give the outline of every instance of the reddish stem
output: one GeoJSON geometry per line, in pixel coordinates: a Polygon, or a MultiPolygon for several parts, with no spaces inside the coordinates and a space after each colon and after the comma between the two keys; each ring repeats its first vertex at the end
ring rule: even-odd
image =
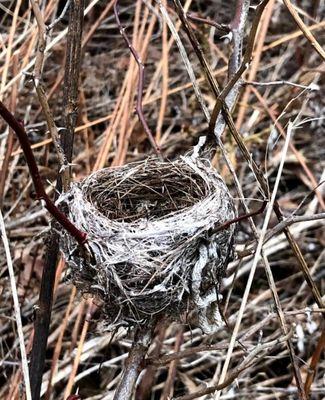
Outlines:
{"type": "Polygon", "coordinates": [[[28,138],[26,131],[23,127],[0,100],[0,114],[16,134],[18,138],[26,159],[28,166],[34,185],[36,193],[38,199],[44,201],[46,207],[51,214],[63,227],[67,231],[75,238],[80,245],[85,245],[87,234],[81,231],[67,218],[65,214],[60,211],[46,193],[39,172],[28,138]]]}
{"type": "Polygon", "coordinates": [[[249,218],[256,215],[263,213],[266,207],[267,203],[267,201],[264,201],[261,207],[257,210],[247,214],[241,215],[231,220],[227,221],[221,225],[213,229],[213,233],[215,233],[226,229],[231,225],[235,223],[237,223],[241,221],[249,218]]]}
{"type": "Polygon", "coordinates": [[[216,22],[210,19],[205,19],[191,13],[186,13],[187,18],[194,22],[201,23],[209,25],[213,27],[218,31],[220,35],[227,35],[230,31],[230,30],[229,26],[223,24],[219,24],[216,22]]]}

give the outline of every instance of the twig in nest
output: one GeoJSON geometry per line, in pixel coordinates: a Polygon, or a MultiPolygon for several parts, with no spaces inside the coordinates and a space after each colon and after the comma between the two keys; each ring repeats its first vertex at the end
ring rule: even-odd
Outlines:
{"type": "Polygon", "coordinates": [[[267,203],[267,201],[264,201],[262,205],[258,210],[251,212],[247,214],[241,215],[234,219],[226,222],[220,226],[218,226],[212,230],[215,232],[217,232],[226,229],[232,224],[242,221],[257,215],[263,213],[266,207],[267,203]]]}
{"type": "Polygon", "coordinates": [[[144,73],[144,65],[138,53],[133,46],[125,32],[125,29],[122,25],[119,17],[118,8],[118,0],[115,0],[114,5],[114,12],[116,21],[120,31],[120,33],[126,43],[138,66],[139,71],[138,88],[136,107],[136,111],[147,136],[157,156],[161,157],[160,149],[155,140],[146,120],[145,116],[144,118],[142,99],[143,100],[144,73]]]}

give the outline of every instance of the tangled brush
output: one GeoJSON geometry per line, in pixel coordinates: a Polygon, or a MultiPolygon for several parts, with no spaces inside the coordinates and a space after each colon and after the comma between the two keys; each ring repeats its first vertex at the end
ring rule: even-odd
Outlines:
{"type": "Polygon", "coordinates": [[[103,169],[94,173],[81,182],[74,184],[70,190],[59,198],[58,203],[77,227],[88,233],[88,242],[93,254],[93,260],[89,261],[68,233],[62,232],[61,246],[71,270],[73,283],[84,293],[89,293],[101,302],[105,321],[110,329],[122,325],[131,326],[145,324],[162,315],[177,319],[185,312],[195,310],[202,330],[210,333],[220,321],[218,306],[220,281],[233,251],[234,224],[218,231],[217,227],[236,217],[233,200],[224,182],[207,160],[195,159],[188,156],[174,161],[162,161],[152,158],[120,167],[103,169]]]}

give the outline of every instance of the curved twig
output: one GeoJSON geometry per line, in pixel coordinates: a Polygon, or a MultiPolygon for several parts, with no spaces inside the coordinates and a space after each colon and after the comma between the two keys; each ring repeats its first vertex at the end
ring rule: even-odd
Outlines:
{"type": "Polygon", "coordinates": [[[114,5],[114,12],[116,21],[120,31],[120,33],[126,43],[138,66],[139,71],[138,88],[136,107],[136,111],[138,115],[140,121],[151,144],[157,156],[161,157],[160,149],[155,140],[144,116],[142,103],[143,97],[144,75],[144,65],[141,59],[139,53],[135,49],[132,44],[125,32],[125,29],[122,25],[119,17],[118,8],[118,0],[115,0],[114,5]]]}
{"type": "Polygon", "coordinates": [[[67,231],[75,238],[80,245],[84,246],[87,240],[87,234],[79,230],[56,206],[46,193],[40,175],[26,132],[24,128],[10,112],[0,100],[0,114],[16,134],[18,138],[26,159],[28,166],[34,185],[38,200],[44,200],[46,207],[51,214],[61,225],[67,231]]]}

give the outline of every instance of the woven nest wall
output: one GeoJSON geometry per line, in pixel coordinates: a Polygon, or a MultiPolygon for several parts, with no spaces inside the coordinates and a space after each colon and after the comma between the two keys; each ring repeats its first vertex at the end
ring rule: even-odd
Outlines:
{"type": "Polygon", "coordinates": [[[173,162],[150,159],[116,168],[109,168],[97,171],[81,182],[73,185],[70,191],[61,196],[58,203],[77,227],[88,233],[88,241],[94,256],[91,263],[73,239],[62,230],[61,246],[71,270],[73,283],[84,293],[88,293],[100,300],[105,321],[110,329],[122,325],[130,326],[147,323],[163,315],[177,319],[188,311],[196,310],[200,327],[206,332],[212,331],[219,322],[218,302],[219,298],[218,290],[220,281],[233,250],[234,224],[219,232],[213,232],[219,225],[236,217],[234,202],[224,182],[207,161],[194,160],[190,157],[183,157],[173,162]]]}

